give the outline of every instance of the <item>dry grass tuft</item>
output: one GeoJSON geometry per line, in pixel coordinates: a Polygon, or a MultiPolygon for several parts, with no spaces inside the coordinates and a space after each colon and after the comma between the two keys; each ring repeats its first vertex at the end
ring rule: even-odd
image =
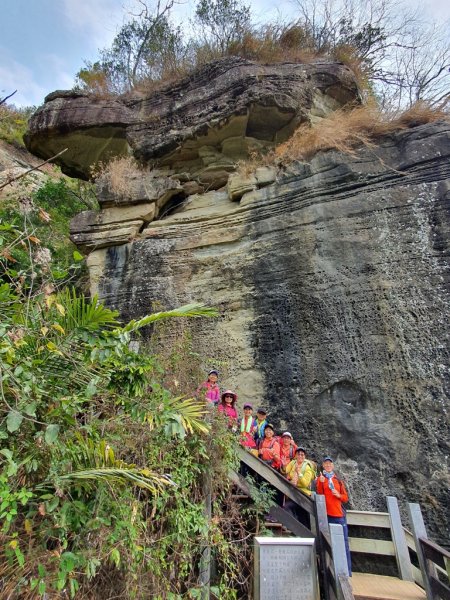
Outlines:
{"type": "Polygon", "coordinates": [[[275,149],[272,158],[281,163],[286,163],[295,160],[309,161],[317,152],[334,149],[351,155],[355,154],[356,147],[365,146],[374,146],[379,138],[397,131],[440,120],[449,120],[450,115],[442,110],[433,108],[422,102],[418,102],[411,108],[399,115],[390,116],[383,113],[373,104],[357,107],[350,110],[348,108],[336,111],[313,126],[302,124],[296,131],[291,138],[275,149]]]}
{"type": "Polygon", "coordinates": [[[96,182],[102,186],[107,187],[112,194],[118,197],[126,197],[129,191],[129,185],[130,179],[138,177],[142,174],[143,169],[135,159],[129,156],[117,156],[107,163],[98,163],[92,173],[92,177],[96,182]]]}

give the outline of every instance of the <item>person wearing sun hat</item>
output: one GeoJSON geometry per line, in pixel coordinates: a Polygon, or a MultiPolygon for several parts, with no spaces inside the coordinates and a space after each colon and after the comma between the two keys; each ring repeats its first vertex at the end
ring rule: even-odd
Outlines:
{"type": "Polygon", "coordinates": [[[221,398],[221,402],[218,406],[218,411],[225,414],[228,418],[229,428],[233,430],[233,431],[237,431],[238,415],[237,408],[236,410],[235,406],[237,399],[237,394],[231,390],[227,390],[222,393],[221,398]]]}

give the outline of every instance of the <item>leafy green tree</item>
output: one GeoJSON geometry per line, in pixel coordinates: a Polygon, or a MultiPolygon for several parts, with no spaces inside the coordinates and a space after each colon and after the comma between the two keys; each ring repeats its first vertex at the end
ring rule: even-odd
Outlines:
{"type": "Polygon", "coordinates": [[[185,48],[180,27],[174,26],[170,20],[170,12],[175,2],[170,1],[165,4],[158,2],[153,11],[146,3],[141,2],[142,11],[122,26],[113,41],[111,47],[101,51],[99,60],[93,63],[86,63],[85,67],[78,72],[77,80],[79,87],[99,92],[112,91],[120,93],[131,89],[143,81],[157,81],[177,69],[185,52],[185,48]]]}
{"type": "Polygon", "coordinates": [[[203,37],[200,41],[209,45],[211,49],[216,51],[222,55],[226,55],[229,51],[233,44],[242,40],[245,34],[251,30],[251,18],[250,5],[246,5],[240,0],[199,0],[196,6],[195,18],[197,22],[203,30],[203,37]]]}

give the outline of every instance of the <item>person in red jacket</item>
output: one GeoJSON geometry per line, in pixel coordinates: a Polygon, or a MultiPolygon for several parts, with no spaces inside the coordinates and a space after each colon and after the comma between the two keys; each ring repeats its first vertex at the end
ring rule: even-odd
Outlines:
{"type": "Polygon", "coordinates": [[[285,475],[287,466],[296,456],[297,445],[296,445],[290,432],[286,431],[282,435],[279,442],[280,444],[280,454],[281,464],[280,469],[281,473],[285,475]]]}
{"type": "Polygon", "coordinates": [[[347,559],[349,575],[352,576],[351,559],[348,537],[348,529],[345,512],[344,503],[348,502],[348,494],[343,482],[337,477],[334,471],[334,464],[331,456],[326,456],[323,460],[322,464],[323,470],[319,477],[316,480],[316,493],[324,495],[326,506],[328,523],[341,524],[343,529],[347,559]]]}
{"type": "Polygon", "coordinates": [[[251,404],[247,403],[243,406],[244,415],[239,423],[240,441],[239,439],[241,445],[249,450],[254,450],[257,455],[257,445],[254,438],[254,435],[257,429],[256,421],[253,417],[253,408],[251,404]]]}

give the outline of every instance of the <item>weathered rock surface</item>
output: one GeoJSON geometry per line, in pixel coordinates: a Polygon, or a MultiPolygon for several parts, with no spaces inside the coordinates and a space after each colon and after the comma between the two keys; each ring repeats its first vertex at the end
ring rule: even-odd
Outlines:
{"type": "Polygon", "coordinates": [[[82,251],[87,253],[95,249],[122,244],[133,240],[141,230],[144,224],[153,220],[157,209],[156,202],[151,202],[132,206],[122,206],[109,208],[99,211],[84,211],[72,219],[70,225],[71,239],[82,251]]]}
{"type": "Polygon", "coordinates": [[[449,340],[450,124],[420,126],[385,138],[377,148],[363,149],[353,158],[332,151],[317,155],[310,164],[293,164],[275,183],[247,192],[239,202],[231,200],[226,190],[191,196],[171,215],[143,226],[139,241],[90,253],[91,282],[108,304],[118,308],[125,319],[139,317],[151,311],[153,301],[169,308],[195,300],[219,307],[222,318],[192,324],[193,347],[223,365],[221,384],[238,390],[240,406],[246,399],[267,405],[277,428],[288,428],[316,459],[331,452],[349,482],[353,505],[361,509],[385,509],[384,495],[397,495],[401,500],[418,501],[427,512],[428,524],[433,536],[442,541],[449,537],[449,340]]]}
{"type": "Polygon", "coordinates": [[[243,59],[231,57],[209,64],[178,83],[144,97],[137,94],[115,99],[92,98],[76,92],[55,92],[47,96],[45,103],[32,117],[26,139],[28,149],[38,156],[49,158],[67,147],[67,151],[58,160],[64,172],[70,175],[86,178],[90,177],[92,166],[111,157],[131,153],[141,161],[157,160],[160,164],[169,165],[177,172],[186,171],[201,184],[210,185],[215,189],[226,183],[228,173],[234,170],[236,161],[247,156],[251,150],[269,147],[286,139],[301,122],[319,119],[344,104],[359,98],[354,76],[345,65],[330,63],[260,65],[243,59]]]}
{"type": "Polygon", "coordinates": [[[46,180],[49,174],[54,173],[53,167],[49,164],[41,166],[38,170],[35,170],[27,174],[24,178],[22,176],[32,169],[37,167],[43,162],[28,152],[23,148],[17,147],[0,140],[0,185],[5,185],[0,191],[0,197],[5,197],[13,193],[20,193],[23,188],[23,184],[26,184],[28,194],[41,186],[46,180]],[[14,182],[12,180],[22,177],[22,178],[14,182]],[[9,181],[14,183],[6,185],[9,181]]]}

